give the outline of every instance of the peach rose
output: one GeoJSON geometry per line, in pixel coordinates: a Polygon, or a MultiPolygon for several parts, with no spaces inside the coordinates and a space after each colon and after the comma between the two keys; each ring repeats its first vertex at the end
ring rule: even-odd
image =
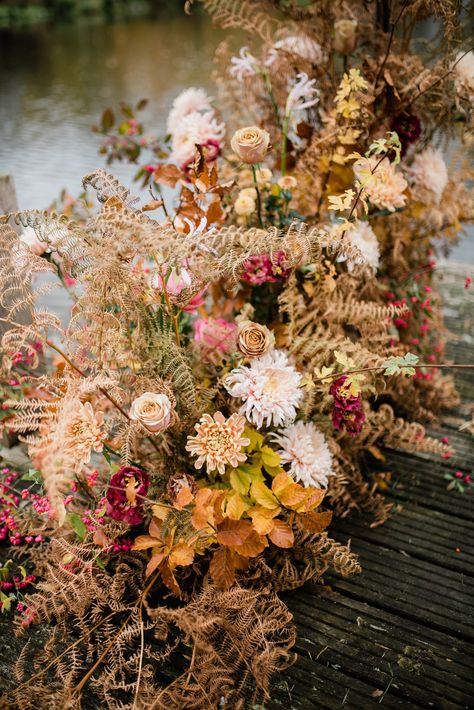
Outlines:
{"type": "Polygon", "coordinates": [[[231,142],[231,147],[234,152],[244,163],[253,164],[261,162],[266,154],[270,140],[270,136],[267,131],[256,126],[249,126],[237,130],[232,137],[231,142]]]}
{"type": "Polygon", "coordinates": [[[138,421],[150,431],[155,432],[163,431],[169,427],[173,416],[173,407],[169,398],[166,394],[162,394],[150,392],[146,392],[132,402],[129,413],[130,419],[138,421]]]}
{"type": "Polygon", "coordinates": [[[262,356],[275,346],[275,338],[272,332],[265,326],[248,320],[240,321],[238,332],[238,338],[237,342],[239,350],[247,357],[252,358],[262,356]]]}
{"type": "Polygon", "coordinates": [[[357,39],[356,32],[358,24],[356,20],[342,19],[335,23],[335,33],[334,46],[335,50],[344,54],[349,54],[354,51],[357,39]]]}

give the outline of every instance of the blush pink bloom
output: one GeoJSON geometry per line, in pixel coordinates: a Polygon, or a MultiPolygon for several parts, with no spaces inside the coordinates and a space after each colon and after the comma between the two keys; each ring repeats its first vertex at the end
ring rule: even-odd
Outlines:
{"type": "Polygon", "coordinates": [[[195,321],[195,332],[194,339],[199,345],[202,354],[205,359],[211,362],[216,362],[223,355],[236,349],[237,325],[220,318],[215,319],[211,318],[206,319],[200,318],[195,321]]]}
{"type": "Polygon", "coordinates": [[[227,420],[219,410],[213,417],[206,413],[195,426],[196,435],[188,437],[186,449],[193,456],[198,457],[194,465],[199,470],[205,463],[208,473],[217,469],[221,475],[225,475],[225,467],[228,463],[235,468],[247,458],[246,454],[242,452],[242,448],[250,444],[250,439],[242,436],[246,424],[245,417],[234,413],[227,420]]]}
{"type": "Polygon", "coordinates": [[[241,277],[242,280],[247,282],[254,286],[269,282],[277,282],[288,277],[291,269],[286,268],[286,254],[282,251],[277,251],[270,254],[265,254],[253,256],[248,259],[244,262],[244,270],[241,277]]]}

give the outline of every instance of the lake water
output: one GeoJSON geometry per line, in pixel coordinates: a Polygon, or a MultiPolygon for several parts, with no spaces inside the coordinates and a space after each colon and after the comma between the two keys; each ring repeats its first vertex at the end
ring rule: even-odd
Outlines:
{"type": "MultiPolygon", "coordinates": [[[[214,51],[225,34],[213,28],[208,19],[195,14],[191,17],[179,13],[159,19],[139,19],[111,24],[91,20],[56,26],[45,25],[0,32],[0,173],[14,175],[20,208],[46,208],[65,186],[73,194],[80,193],[82,176],[104,164],[104,157],[97,154],[100,137],[90,131],[106,106],[117,106],[121,99],[132,102],[145,97],[151,102],[142,114],[147,130],[158,134],[163,133],[167,114],[173,99],[182,89],[191,86],[202,86],[212,91],[211,75],[214,51]]],[[[130,187],[136,167],[117,163],[111,170],[130,187]]]]}

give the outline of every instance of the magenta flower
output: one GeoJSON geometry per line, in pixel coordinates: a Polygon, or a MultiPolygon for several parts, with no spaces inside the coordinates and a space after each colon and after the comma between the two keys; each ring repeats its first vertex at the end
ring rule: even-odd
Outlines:
{"type": "Polygon", "coordinates": [[[361,395],[354,396],[345,384],[348,379],[346,375],[342,375],[333,382],[330,388],[330,393],[334,399],[334,404],[332,414],[332,422],[335,429],[338,430],[346,429],[347,433],[353,436],[359,433],[362,429],[366,417],[363,408],[361,395]]]}
{"type": "Polygon", "coordinates": [[[195,331],[194,340],[198,342],[203,358],[210,362],[217,362],[224,354],[229,353],[236,349],[236,341],[237,327],[235,324],[220,318],[208,318],[206,319],[200,318],[195,321],[194,327],[195,331]]]}
{"type": "Polygon", "coordinates": [[[257,286],[267,282],[277,282],[288,277],[291,269],[286,268],[286,254],[282,251],[278,251],[271,254],[265,254],[253,256],[246,260],[243,265],[244,269],[241,279],[249,283],[254,286],[257,286]]]}
{"type": "Polygon", "coordinates": [[[132,466],[123,466],[111,477],[108,489],[106,495],[106,514],[115,520],[121,521],[131,525],[136,525],[141,523],[143,519],[142,510],[143,498],[146,496],[150,483],[149,475],[140,468],[132,466]]]}

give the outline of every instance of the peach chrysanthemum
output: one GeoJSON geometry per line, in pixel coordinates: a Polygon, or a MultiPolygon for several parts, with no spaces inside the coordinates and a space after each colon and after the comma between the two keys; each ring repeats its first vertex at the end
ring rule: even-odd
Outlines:
{"type": "Polygon", "coordinates": [[[301,420],[270,436],[273,442],[281,447],[278,451],[283,465],[289,464],[289,473],[297,482],[301,482],[306,487],[314,487],[318,488],[327,487],[328,483],[328,477],[334,475],[332,468],[332,458],[324,436],[315,426],[312,422],[305,423],[301,420]]]}
{"type": "Polygon", "coordinates": [[[387,209],[392,212],[405,206],[406,196],[403,194],[408,185],[402,174],[396,170],[393,164],[386,158],[379,164],[380,158],[373,158],[363,158],[354,164],[354,172],[359,182],[358,188],[363,187],[366,195],[372,204],[377,207],[387,209]]]}
{"type": "Polygon", "coordinates": [[[250,439],[242,436],[246,423],[244,417],[234,413],[227,420],[219,410],[213,417],[206,413],[195,426],[197,435],[188,437],[186,448],[192,455],[198,457],[194,465],[199,470],[206,462],[207,472],[217,470],[224,476],[226,463],[236,467],[248,457],[241,451],[242,447],[250,445],[250,439]]]}
{"type": "Polygon", "coordinates": [[[265,419],[267,427],[271,424],[278,426],[288,424],[296,417],[296,409],[303,395],[300,388],[301,376],[289,362],[288,357],[283,351],[273,350],[262,357],[254,359],[249,366],[240,366],[232,371],[223,384],[231,396],[240,398],[244,402],[239,411],[246,416],[249,421],[261,429],[265,419]]]}
{"type": "Polygon", "coordinates": [[[103,421],[103,412],[94,412],[94,411],[89,401],[84,404],[81,403],[79,409],[67,424],[65,434],[65,453],[73,459],[76,470],[80,469],[83,464],[89,463],[92,451],[101,452],[103,448],[103,441],[106,436],[106,432],[102,429],[103,421]]]}

